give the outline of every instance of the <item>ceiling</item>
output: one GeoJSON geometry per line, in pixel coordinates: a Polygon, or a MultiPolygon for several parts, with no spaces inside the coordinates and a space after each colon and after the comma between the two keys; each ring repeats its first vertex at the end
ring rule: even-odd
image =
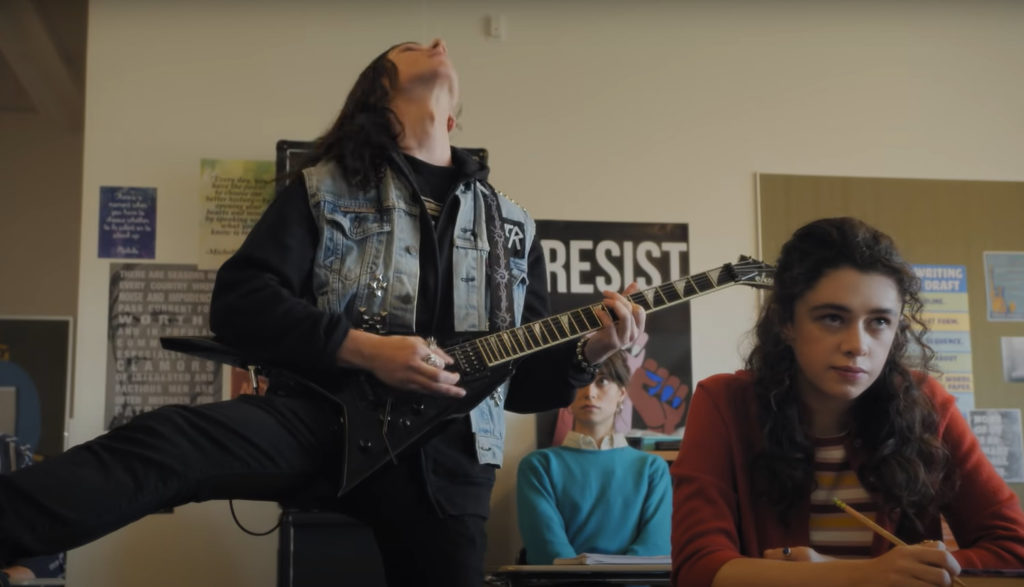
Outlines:
{"type": "Polygon", "coordinates": [[[88,0],[0,0],[0,114],[38,115],[70,130],[80,130],[84,105],[84,95],[88,5],[88,0]]]}

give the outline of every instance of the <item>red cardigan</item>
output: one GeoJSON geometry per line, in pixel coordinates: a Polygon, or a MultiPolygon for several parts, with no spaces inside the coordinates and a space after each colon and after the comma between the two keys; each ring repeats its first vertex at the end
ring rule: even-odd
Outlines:
{"type": "MultiPolygon", "coordinates": [[[[693,396],[680,451],[671,468],[674,489],[672,536],[672,585],[710,585],[718,570],[728,561],[740,557],[760,557],[765,549],[809,544],[809,499],[795,510],[789,527],[782,526],[774,509],[752,496],[749,462],[761,445],[761,430],[757,417],[751,373],[743,371],[709,377],[698,385],[693,396]]],[[[961,485],[949,504],[941,509],[961,549],[952,553],[963,568],[1024,568],[1024,516],[1018,499],[990,464],[955,404],[955,400],[933,377],[923,379],[921,389],[932,399],[939,417],[939,435],[951,453],[951,463],[959,472],[961,485]]],[[[888,510],[879,510],[877,522],[893,533],[899,517],[888,510]]],[[[874,557],[884,553],[892,546],[880,536],[876,536],[872,548],[874,557]]],[[[939,519],[928,524],[928,538],[942,540],[939,519]]]]}

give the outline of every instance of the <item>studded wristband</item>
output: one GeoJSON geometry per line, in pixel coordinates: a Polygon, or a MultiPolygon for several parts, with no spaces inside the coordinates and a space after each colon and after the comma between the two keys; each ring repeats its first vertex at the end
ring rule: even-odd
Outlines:
{"type": "Polygon", "coordinates": [[[601,363],[591,363],[587,358],[584,351],[590,337],[581,337],[576,347],[576,353],[575,362],[577,367],[586,372],[587,376],[594,377],[596,375],[601,366],[601,363]]]}

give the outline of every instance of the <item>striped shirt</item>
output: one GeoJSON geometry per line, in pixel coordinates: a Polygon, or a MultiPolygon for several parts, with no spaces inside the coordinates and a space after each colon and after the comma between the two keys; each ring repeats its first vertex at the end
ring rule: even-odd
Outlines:
{"type": "Polygon", "coordinates": [[[431,219],[435,221],[439,218],[443,204],[433,199],[423,195],[422,199],[427,212],[431,219]]]}
{"type": "Polygon", "coordinates": [[[816,488],[810,495],[810,546],[821,554],[843,558],[869,557],[871,544],[874,538],[873,531],[836,506],[833,499],[837,497],[870,519],[875,519],[876,508],[870,496],[861,484],[850,464],[844,444],[847,438],[845,434],[840,436],[814,439],[815,451],[815,472],[816,488]]]}

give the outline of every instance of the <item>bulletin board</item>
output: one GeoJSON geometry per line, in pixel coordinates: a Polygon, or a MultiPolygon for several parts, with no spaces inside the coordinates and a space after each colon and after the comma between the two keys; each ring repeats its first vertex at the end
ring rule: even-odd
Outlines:
{"type": "MultiPolygon", "coordinates": [[[[906,260],[912,264],[961,265],[966,266],[975,409],[1024,409],[1024,384],[1004,381],[1002,337],[1024,337],[1024,321],[997,321],[988,319],[989,299],[986,284],[984,253],[988,251],[1024,251],[1024,182],[940,180],[757,174],[757,187],[761,258],[774,263],[782,245],[797,228],[814,219],[835,216],[853,216],[861,219],[893,237],[906,260]]],[[[1019,498],[1024,494],[1024,483],[1011,483],[1019,498]]]]}

